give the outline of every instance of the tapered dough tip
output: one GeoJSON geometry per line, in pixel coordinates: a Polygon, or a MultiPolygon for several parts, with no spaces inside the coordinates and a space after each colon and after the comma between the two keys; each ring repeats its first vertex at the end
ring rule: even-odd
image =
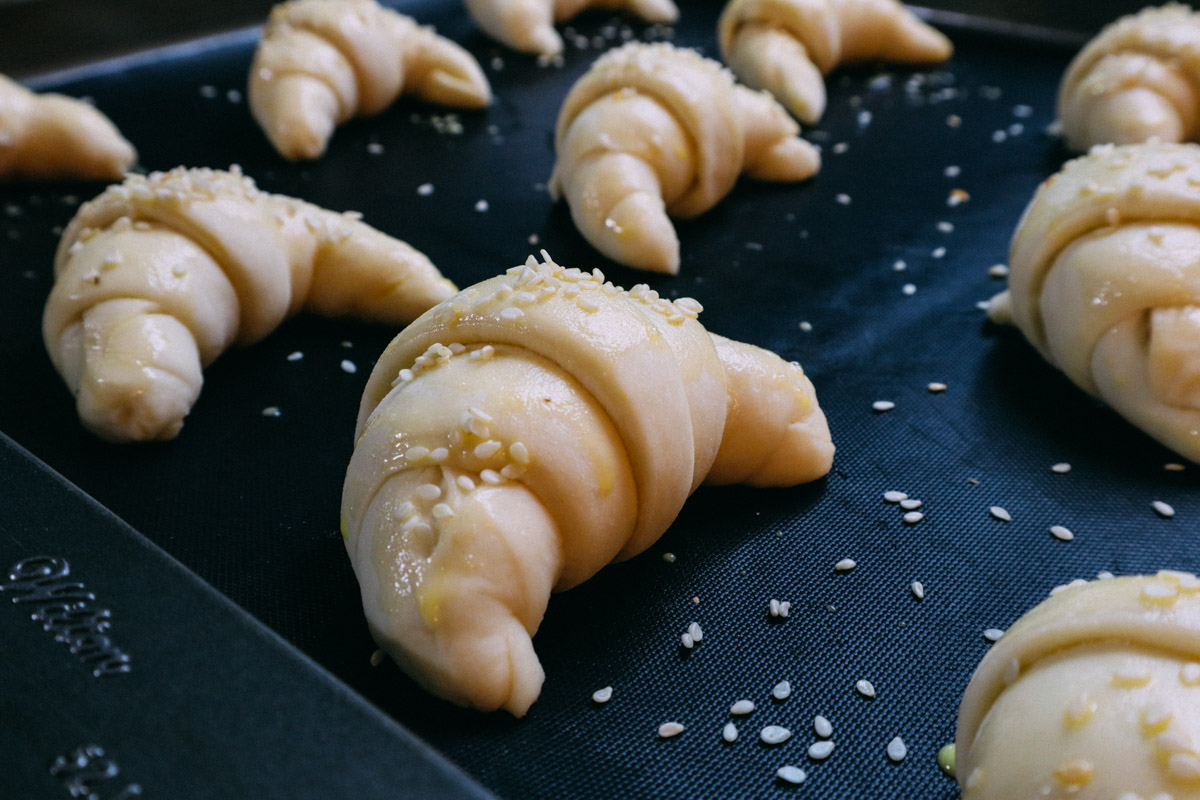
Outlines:
{"type": "Polygon", "coordinates": [[[650,23],[672,23],[678,20],[679,14],[678,6],[671,0],[633,0],[630,10],[639,17],[650,23]]]}
{"type": "Polygon", "coordinates": [[[81,387],[76,400],[80,419],[86,428],[104,440],[115,443],[174,439],[178,435],[197,395],[195,388],[182,379],[157,369],[157,379],[144,385],[130,385],[114,381],[106,383],[90,383],[81,387]]]}
{"type": "Polygon", "coordinates": [[[813,176],[820,170],[821,162],[819,151],[810,143],[797,137],[789,137],[781,140],[759,154],[746,168],[746,174],[759,180],[781,182],[797,182],[805,180],[813,176]]]}
{"type": "Polygon", "coordinates": [[[519,49],[545,56],[552,56],[562,52],[564,44],[561,37],[551,24],[538,24],[529,29],[528,34],[518,46],[519,49]]]}
{"type": "Polygon", "coordinates": [[[617,261],[634,268],[674,275],[678,273],[680,262],[680,246],[674,227],[664,208],[661,197],[645,192],[637,192],[629,195],[612,208],[605,219],[601,240],[591,242],[604,254],[617,261]]]}
{"type": "Polygon", "coordinates": [[[888,60],[919,63],[934,63],[948,60],[953,54],[953,44],[947,36],[914,16],[904,14],[898,18],[897,26],[898,30],[893,42],[889,47],[888,60]]]}
{"type": "Polygon", "coordinates": [[[457,74],[443,70],[436,70],[430,75],[429,82],[431,91],[436,93],[437,101],[443,104],[463,108],[484,108],[492,102],[492,95],[490,85],[481,73],[475,74],[457,74]]]}
{"type": "Polygon", "coordinates": [[[263,90],[252,99],[251,106],[269,141],[284,158],[292,161],[317,159],[324,153],[336,126],[339,112],[338,99],[331,89],[320,82],[288,76],[263,90]]]}

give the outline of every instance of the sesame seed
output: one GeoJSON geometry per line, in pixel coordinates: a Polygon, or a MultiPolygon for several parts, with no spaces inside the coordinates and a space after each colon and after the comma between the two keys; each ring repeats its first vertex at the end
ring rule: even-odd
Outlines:
{"type": "Polygon", "coordinates": [[[425,183],[417,186],[416,193],[420,196],[431,196],[434,192],[434,185],[431,183],[425,183]]]}
{"type": "Polygon", "coordinates": [[[1004,635],[1004,631],[996,628],[988,628],[983,633],[984,638],[991,642],[996,642],[1004,635]]]}
{"type": "Polygon", "coordinates": [[[931,252],[932,257],[936,259],[942,259],[946,254],[947,250],[944,246],[939,246],[931,252]]]}
{"type": "Polygon", "coordinates": [[[608,702],[612,698],[613,690],[613,686],[607,686],[595,691],[592,695],[592,702],[599,704],[603,704],[608,702]]]}
{"type": "Polygon", "coordinates": [[[840,572],[844,572],[852,570],[858,565],[854,559],[846,558],[837,562],[834,566],[834,570],[840,572]]]}
{"type": "Polygon", "coordinates": [[[961,173],[961,168],[956,165],[948,165],[943,172],[944,176],[949,178],[958,177],[961,173]]]}
{"type": "Polygon", "coordinates": [[[796,785],[803,783],[806,778],[806,774],[803,769],[792,765],[784,765],[779,768],[776,773],[777,778],[791,784],[796,785]]]}
{"type": "Polygon", "coordinates": [[[777,599],[771,598],[769,602],[768,608],[770,616],[775,617],[779,617],[780,605],[777,599]]]}
{"type": "Polygon", "coordinates": [[[664,738],[669,738],[677,736],[686,729],[681,723],[673,721],[668,721],[660,725],[657,732],[659,737],[664,738]]]}
{"type": "Polygon", "coordinates": [[[995,264],[988,268],[988,276],[994,278],[1003,278],[1009,275],[1009,269],[1007,265],[1001,264],[995,264]]]}
{"type": "Polygon", "coordinates": [[[953,128],[957,128],[961,126],[962,120],[960,116],[954,114],[950,114],[946,119],[946,123],[949,127],[953,128]]]}
{"type": "Polygon", "coordinates": [[[811,322],[805,321],[801,321],[799,324],[799,330],[806,332],[810,332],[813,330],[813,326],[811,322]]]}
{"type": "Polygon", "coordinates": [[[829,738],[833,732],[833,725],[825,716],[819,715],[813,719],[813,726],[815,734],[822,738],[829,738]]]}
{"type": "Polygon", "coordinates": [[[685,632],[681,634],[681,643],[684,648],[691,650],[694,646],[694,639],[689,633],[685,632]]]}
{"type": "Polygon", "coordinates": [[[384,154],[384,148],[382,144],[375,142],[367,143],[366,149],[369,154],[376,155],[384,154]]]}
{"type": "Polygon", "coordinates": [[[687,632],[692,638],[694,642],[700,642],[703,638],[703,632],[700,625],[696,622],[691,622],[688,627],[687,632]]]}
{"type": "Polygon", "coordinates": [[[1053,465],[1052,464],[1051,471],[1058,474],[1065,474],[1071,471],[1071,464],[1065,462],[1061,462],[1053,465]]]}
{"type": "Polygon", "coordinates": [[[1060,540],[1068,542],[1074,540],[1074,533],[1064,526],[1059,525],[1055,525],[1048,528],[1051,535],[1060,540]]]}
{"type": "Polygon", "coordinates": [[[883,498],[887,503],[898,503],[909,498],[906,493],[899,491],[891,490],[884,493],[883,498]]]}
{"type": "Polygon", "coordinates": [[[900,507],[906,510],[914,510],[921,507],[923,504],[921,500],[912,498],[905,498],[899,502],[900,507]]]}
{"type": "Polygon", "coordinates": [[[357,372],[357,367],[353,362],[348,359],[345,359],[340,362],[340,366],[343,371],[349,374],[353,374],[357,372]]]}
{"type": "Polygon", "coordinates": [[[413,491],[414,496],[423,501],[427,502],[431,502],[440,498],[442,494],[442,490],[437,484],[427,483],[417,486],[413,491]]]}
{"type": "Polygon", "coordinates": [[[833,145],[832,150],[833,154],[843,154],[849,150],[849,144],[845,142],[840,142],[833,145]]]}
{"type": "Polygon", "coordinates": [[[748,714],[754,711],[755,707],[754,703],[748,699],[744,699],[736,702],[730,707],[730,714],[739,716],[748,714]]]}
{"type": "Polygon", "coordinates": [[[1005,141],[1008,137],[1006,131],[1002,130],[997,130],[992,133],[991,138],[994,143],[1001,143],[1005,141]]]}
{"type": "Polygon", "coordinates": [[[763,728],[760,732],[760,740],[766,744],[771,745],[775,745],[783,743],[791,737],[791,731],[786,728],[775,725],[770,725],[763,728]]]}
{"type": "Polygon", "coordinates": [[[907,270],[907,263],[903,260],[896,260],[893,264],[893,270],[899,272],[907,270]]]}
{"type": "Polygon", "coordinates": [[[267,417],[277,417],[281,416],[281,410],[276,406],[269,406],[262,409],[262,416],[267,417]]]}
{"type": "Polygon", "coordinates": [[[474,205],[474,210],[481,213],[489,211],[489,202],[485,199],[481,199],[474,205]]]}
{"type": "Polygon", "coordinates": [[[1023,104],[1019,104],[1013,107],[1012,112],[1013,115],[1019,118],[1029,118],[1033,113],[1033,109],[1031,106],[1023,104]]]}
{"type": "Polygon", "coordinates": [[[895,403],[892,401],[883,400],[873,401],[872,406],[873,410],[877,412],[886,412],[895,408],[895,403]]]}
{"type": "Polygon", "coordinates": [[[855,688],[858,693],[864,697],[869,698],[874,698],[876,693],[875,688],[871,682],[864,679],[860,679],[855,683],[855,688]]]}
{"type": "Polygon", "coordinates": [[[911,296],[915,294],[917,290],[916,284],[911,283],[907,283],[902,286],[901,290],[903,294],[907,296],[911,296]]]}
{"type": "Polygon", "coordinates": [[[921,581],[913,581],[910,585],[910,590],[913,596],[918,600],[924,599],[925,595],[925,590],[921,581]]]}
{"type": "Polygon", "coordinates": [[[939,382],[932,382],[928,384],[927,388],[930,393],[941,393],[946,391],[948,387],[945,383],[939,382]]]}
{"type": "Polygon", "coordinates": [[[919,511],[910,511],[905,513],[902,518],[905,523],[910,524],[915,524],[923,520],[924,514],[919,511]]]}
{"type": "Polygon", "coordinates": [[[937,230],[942,233],[948,234],[954,231],[955,227],[954,224],[947,221],[939,221],[936,226],[937,230]]]}
{"type": "Polygon", "coordinates": [[[1012,518],[1009,512],[1005,508],[998,506],[991,506],[988,511],[995,519],[1006,522],[1010,522],[1012,518]]]}
{"type": "Polygon", "coordinates": [[[955,207],[968,201],[970,197],[969,193],[959,187],[951,190],[947,198],[947,205],[951,207],[955,207]]]}
{"type": "Polygon", "coordinates": [[[461,490],[465,492],[472,491],[476,485],[474,481],[469,477],[465,475],[461,475],[456,478],[456,483],[461,490]]]}
{"type": "Polygon", "coordinates": [[[500,312],[499,316],[503,319],[510,321],[514,321],[525,316],[525,312],[519,308],[510,306],[505,308],[500,312]]]}
{"type": "Polygon", "coordinates": [[[886,750],[887,756],[892,762],[901,762],[907,755],[907,748],[901,737],[897,736],[888,743],[886,750]]]}
{"type": "Polygon", "coordinates": [[[382,649],[376,649],[370,656],[369,662],[372,667],[377,667],[381,665],[387,656],[382,649]]]}
{"type": "Polygon", "coordinates": [[[732,722],[728,722],[723,726],[722,733],[722,737],[725,742],[734,742],[738,736],[738,731],[736,725],[732,722]]]}
{"type": "Polygon", "coordinates": [[[823,760],[831,755],[836,744],[831,740],[823,740],[814,743],[809,747],[807,753],[808,757],[814,760],[823,760]]]}
{"type": "Polygon", "coordinates": [[[446,503],[437,503],[431,510],[431,515],[436,519],[446,519],[454,516],[454,512],[451,506],[446,503]]]}
{"type": "Polygon", "coordinates": [[[772,696],[777,700],[784,700],[791,695],[791,686],[789,681],[783,680],[774,686],[772,690],[772,696]]]}
{"type": "Polygon", "coordinates": [[[1155,500],[1152,504],[1153,510],[1159,515],[1164,518],[1170,518],[1174,516],[1175,512],[1172,506],[1161,500],[1155,500]]]}
{"type": "Polygon", "coordinates": [[[501,451],[503,444],[496,440],[489,440],[479,444],[474,448],[473,453],[476,458],[483,460],[491,458],[501,451]]]}
{"type": "Polygon", "coordinates": [[[290,362],[293,362],[301,360],[304,358],[304,354],[300,351],[294,351],[287,356],[287,360],[290,362]]]}
{"type": "Polygon", "coordinates": [[[835,200],[839,205],[848,206],[852,202],[851,198],[848,194],[842,193],[836,194],[835,200]]]}

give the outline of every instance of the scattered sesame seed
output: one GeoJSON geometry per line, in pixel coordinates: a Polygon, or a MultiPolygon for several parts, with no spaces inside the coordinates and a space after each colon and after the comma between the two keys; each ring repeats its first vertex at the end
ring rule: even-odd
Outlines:
{"type": "Polygon", "coordinates": [[[691,622],[688,627],[687,632],[692,638],[694,642],[700,642],[703,638],[703,632],[700,625],[696,622],[691,622]]]}
{"type": "Polygon", "coordinates": [[[807,753],[808,757],[814,760],[823,760],[831,755],[835,747],[835,743],[831,740],[823,740],[814,743],[809,747],[807,753]]]}
{"type": "Polygon", "coordinates": [[[967,483],[971,485],[980,485],[980,483],[979,479],[971,477],[973,478],[967,478],[967,483]]]}
{"type": "Polygon", "coordinates": [[[1106,580],[1114,578],[1115,576],[1111,571],[1103,570],[1097,573],[1097,579],[1102,580],[1106,580]]]}
{"type": "Polygon", "coordinates": [[[988,268],[988,276],[994,278],[1003,278],[1009,275],[1009,269],[1007,265],[1003,264],[995,264],[988,268]]]}
{"type": "Polygon", "coordinates": [[[474,205],[474,210],[481,213],[489,211],[489,202],[485,199],[481,199],[474,205]]]}
{"type": "Polygon", "coordinates": [[[961,126],[962,120],[960,116],[954,114],[950,114],[946,119],[946,123],[949,127],[953,128],[957,128],[961,126]]]}
{"type": "Polygon", "coordinates": [[[851,201],[851,197],[847,194],[843,193],[836,194],[835,201],[839,204],[845,206],[850,205],[851,201]]]}
{"type": "Polygon", "coordinates": [[[1184,471],[1185,467],[1183,464],[1171,462],[1163,465],[1163,469],[1167,471],[1172,471],[1177,472],[1184,471]]]}
{"type": "Polygon", "coordinates": [[[1175,514],[1173,507],[1165,502],[1160,500],[1156,500],[1151,504],[1155,512],[1164,518],[1172,518],[1175,514]]]}
{"type": "Polygon", "coordinates": [[[529,236],[527,240],[530,245],[536,246],[540,241],[540,236],[536,233],[534,233],[529,236]]]}
{"type": "Polygon", "coordinates": [[[298,361],[304,359],[304,354],[300,351],[294,351],[287,356],[287,361],[292,362],[298,361]]]}
{"type": "Polygon", "coordinates": [[[748,699],[744,699],[736,702],[730,707],[730,714],[738,716],[750,714],[754,711],[755,707],[754,703],[748,699]]]}
{"type": "Polygon", "coordinates": [[[893,490],[884,492],[883,497],[884,501],[890,503],[898,503],[909,498],[909,496],[904,492],[893,490]]]}
{"type": "Polygon", "coordinates": [[[1020,123],[1014,123],[1008,126],[1007,132],[1010,137],[1020,136],[1024,131],[1024,125],[1020,123]]]}
{"type": "Polygon", "coordinates": [[[732,722],[727,722],[722,729],[722,737],[725,742],[734,742],[738,736],[738,731],[736,725],[732,722]]]}
{"type": "Polygon", "coordinates": [[[849,148],[849,144],[845,142],[840,142],[833,145],[832,150],[833,154],[842,154],[846,152],[849,148]]]}
{"type": "Polygon", "coordinates": [[[898,736],[891,740],[887,746],[886,751],[888,758],[892,761],[897,763],[903,760],[907,754],[907,747],[901,738],[898,736]]]}
{"type": "Polygon", "coordinates": [[[199,88],[199,93],[203,98],[212,99],[216,97],[218,93],[217,88],[211,85],[204,85],[199,88]]]}
{"type": "Polygon", "coordinates": [[[895,408],[895,402],[884,400],[873,401],[872,407],[875,412],[886,412],[895,408]]]}
{"type": "Polygon", "coordinates": [[[229,102],[235,104],[240,102],[242,98],[241,92],[235,89],[231,89],[226,92],[226,97],[229,102]]]}
{"type": "Polygon", "coordinates": [[[906,510],[914,510],[919,508],[924,504],[921,500],[913,498],[904,498],[899,503],[900,507],[906,510]]]}
{"type": "Polygon", "coordinates": [[[910,585],[910,590],[913,596],[918,600],[924,599],[925,595],[925,589],[921,581],[913,581],[910,585]]]}
{"type": "Polygon", "coordinates": [[[806,778],[806,774],[803,769],[792,765],[784,765],[777,770],[776,774],[777,778],[791,784],[796,785],[803,783],[806,778]]]}
{"type": "Polygon", "coordinates": [[[855,688],[858,693],[864,697],[869,698],[874,698],[876,694],[875,688],[871,682],[864,679],[860,679],[855,683],[855,688]]]}
{"type": "Polygon", "coordinates": [[[1010,522],[1012,519],[1011,515],[1005,508],[998,506],[991,506],[988,511],[995,519],[1006,522],[1010,522]]]}
{"type": "Polygon", "coordinates": [[[959,187],[951,190],[947,198],[947,205],[951,207],[955,207],[968,201],[970,197],[969,193],[959,187]]]}
{"type": "Polygon", "coordinates": [[[1054,525],[1049,528],[1051,535],[1060,540],[1068,542],[1074,540],[1074,533],[1065,527],[1060,525],[1054,525]]]}
{"type": "Polygon", "coordinates": [[[660,738],[669,738],[677,736],[686,729],[681,723],[673,721],[668,721],[660,725],[657,732],[660,738]]]}
{"type": "Polygon", "coordinates": [[[906,262],[903,260],[896,260],[893,264],[893,270],[898,272],[906,270],[907,266],[906,262]]]}
{"type": "Polygon", "coordinates": [[[906,296],[911,296],[915,294],[917,290],[916,284],[911,283],[907,283],[902,286],[901,292],[906,296]]]}
{"type": "Polygon", "coordinates": [[[376,649],[370,656],[369,662],[372,667],[377,667],[381,665],[387,656],[382,649],[376,649]]]}
{"type": "Polygon", "coordinates": [[[946,255],[947,249],[943,246],[939,246],[933,250],[931,254],[933,258],[937,259],[941,259],[946,255]]]}
{"type": "Polygon", "coordinates": [[[955,228],[954,224],[947,221],[939,221],[936,226],[937,230],[942,233],[948,234],[953,232],[955,228]]]}
{"type": "Polygon", "coordinates": [[[958,177],[961,173],[961,168],[956,165],[948,165],[943,172],[944,176],[950,178],[958,177]]]}
{"type": "Polygon", "coordinates": [[[592,702],[599,704],[603,704],[608,702],[612,698],[613,690],[613,686],[607,686],[595,691],[592,695],[592,702]]]}
{"type": "Polygon", "coordinates": [[[975,307],[977,310],[988,311],[990,308],[990,300],[980,300],[975,303],[975,307]]]}
{"type": "Polygon", "coordinates": [[[367,143],[366,149],[369,154],[376,155],[384,154],[384,148],[382,144],[375,142],[367,143]]]}
{"type": "Polygon", "coordinates": [[[923,520],[924,514],[919,511],[909,511],[904,514],[902,518],[904,523],[909,524],[915,524],[923,520]]]}
{"type": "Polygon", "coordinates": [[[857,566],[856,561],[848,557],[837,562],[834,566],[834,570],[840,572],[844,572],[852,570],[857,566]]]}
{"type": "Polygon", "coordinates": [[[341,360],[340,366],[343,371],[349,374],[353,374],[357,372],[357,366],[353,362],[348,359],[341,360]]]}
{"type": "Polygon", "coordinates": [[[823,739],[831,737],[833,731],[833,725],[827,718],[821,715],[817,715],[813,721],[813,726],[815,734],[823,739]]]}
{"type": "Polygon", "coordinates": [[[281,410],[276,406],[269,406],[262,409],[262,416],[267,417],[277,417],[281,416],[281,410]]]}
{"type": "Polygon", "coordinates": [[[813,330],[813,326],[811,322],[805,321],[801,321],[799,324],[799,329],[804,332],[810,332],[813,330]]]}
{"type": "Polygon", "coordinates": [[[519,308],[512,305],[501,310],[499,316],[503,319],[510,321],[512,321],[523,318],[525,316],[525,312],[519,308]]]}
{"type": "Polygon", "coordinates": [[[1033,113],[1033,109],[1031,106],[1024,104],[1019,104],[1013,107],[1012,112],[1013,115],[1019,118],[1029,118],[1033,113]]]}
{"type": "Polygon", "coordinates": [[[1071,471],[1071,464],[1065,462],[1061,462],[1053,465],[1052,464],[1051,471],[1058,474],[1065,474],[1071,471]]]}
{"type": "Polygon", "coordinates": [[[991,140],[995,143],[1001,143],[1005,141],[1008,137],[1007,133],[1003,130],[995,130],[991,136],[991,140]]]}
{"type": "Polygon", "coordinates": [[[791,686],[789,681],[783,680],[774,686],[772,690],[772,696],[777,700],[784,700],[791,694],[791,686]]]}
{"type": "Polygon", "coordinates": [[[984,638],[991,642],[996,642],[1004,635],[1004,631],[996,628],[988,628],[983,633],[984,638]]]}
{"type": "Polygon", "coordinates": [[[431,196],[434,192],[434,185],[431,183],[425,183],[417,186],[416,193],[420,196],[431,196]]]}
{"type": "Polygon", "coordinates": [[[665,552],[662,556],[663,560],[668,563],[674,563],[676,559],[675,553],[669,552],[665,552]]]}
{"type": "Polygon", "coordinates": [[[681,645],[686,649],[692,649],[694,646],[694,639],[689,633],[685,632],[681,634],[681,645]]]}
{"type": "Polygon", "coordinates": [[[766,744],[771,745],[775,745],[783,743],[791,737],[791,732],[789,729],[775,725],[770,725],[763,728],[760,732],[760,740],[766,744]]]}
{"type": "Polygon", "coordinates": [[[947,384],[940,382],[932,382],[928,384],[927,388],[930,393],[941,393],[947,391],[947,384]]]}

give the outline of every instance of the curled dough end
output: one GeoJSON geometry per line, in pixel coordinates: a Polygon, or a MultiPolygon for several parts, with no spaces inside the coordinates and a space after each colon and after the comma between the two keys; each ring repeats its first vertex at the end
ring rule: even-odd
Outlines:
{"type": "Polygon", "coordinates": [[[672,0],[464,0],[468,13],[488,36],[515,50],[547,56],[562,52],[563,40],[553,25],[572,19],[587,8],[605,9],[628,12],[650,23],[672,23],[678,18],[678,9],[672,0]]]}
{"type": "Polygon", "coordinates": [[[878,60],[909,64],[945,62],[953,53],[953,45],[945,35],[923,22],[897,0],[729,0],[718,22],[718,37],[722,55],[738,79],[751,87],[768,91],[801,120],[811,125],[819,120],[826,107],[824,76],[840,65],[878,60]]]}
{"type": "Polygon", "coordinates": [[[701,308],[691,299],[668,301],[643,284],[627,292],[607,282],[601,272],[565,268],[534,260],[467,289],[423,315],[399,335],[379,358],[365,388],[343,490],[342,521],[348,554],[359,579],[365,611],[377,639],[422,686],[459,704],[523,714],[538,693],[544,675],[530,644],[552,592],[578,585],[610,562],[642,553],[671,525],[689,494],[705,480],[779,486],[816,479],[829,470],[833,449],[823,415],[804,372],[767,351],[710,335],[695,319],[701,308]]]}
{"type": "Polygon", "coordinates": [[[323,154],[336,126],[354,116],[379,113],[404,92],[437,104],[476,109],[491,103],[491,87],[474,57],[462,47],[373,0],[289,0],[272,9],[249,72],[248,96],[251,112],[277,151],[290,160],[312,160],[323,154]]]}
{"type": "Polygon", "coordinates": [[[817,150],[798,137],[799,127],[769,95],[737,86],[719,64],[690,51],[663,44],[634,44],[620,47],[600,57],[570,91],[558,116],[555,143],[557,159],[549,185],[553,197],[565,196],[577,227],[590,243],[610,258],[629,266],[674,274],[679,268],[679,243],[670,217],[690,218],[706,212],[728,193],[742,172],[762,180],[795,181],[806,179],[820,168],[817,150]]]}
{"type": "Polygon", "coordinates": [[[1155,575],[1130,576],[1066,585],[1021,617],[985,655],[968,684],[959,709],[956,743],[956,775],[968,800],[1005,800],[1048,795],[1090,797],[1184,797],[1193,795],[1200,775],[1200,756],[1196,746],[1200,714],[1200,582],[1193,574],[1164,570],[1155,575]]]}
{"type": "Polygon", "coordinates": [[[36,94],[0,74],[0,179],[54,180],[58,179],[119,180],[136,160],[136,151],[106,116],[87,103],[57,94],[36,94]]]}
{"type": "Polygon", "coordinates": [[[1085,151],[1098,144],[1134,144],[1155,139],[1165,142],[1195,141],[1200,131],[1200,15],[1185,5],[1171,3],[1161,7],[1149,7],[1136,14],[1127,15],[1108,25],[1076,55],[1064,74],[1058,93],[1057,113],[1067,145],[1075,151],[1085,151]]]}

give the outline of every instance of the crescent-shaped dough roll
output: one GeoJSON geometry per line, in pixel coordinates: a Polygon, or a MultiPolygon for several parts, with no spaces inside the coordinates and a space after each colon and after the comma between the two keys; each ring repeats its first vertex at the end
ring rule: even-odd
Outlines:
{"type": "Polygon", "coordinates": [[[1082,152],[1097,144],[1131,144],[1156,139],[1167,142],[1194,141],[1200,133],[1200,15],[1184,5],[1174,3],[1125,16],[1107,26],[1078,53],[1066,70],[1059,90],[1057,112],[1067,147],[1082,152]]]}
{"type": "Polygon", "coordinates": [[[87,103],[58,94],[36,94],[0,74],[0,180],[15,179],[52,180],[56,179],[119,180],[136,159],[136,151],[107,117],[87,103]]]}
{"type": "Polygon", "coordinates": [[[840,65],[879,60],[909,64],[945,62],[954,50],[949,38],[919,19],[897,0],[729,0],[718,22],[718,38],[722,56],[739,80],[752,87],[767,90],[803,122],[814,125],[822,116],[826,105],[824,77],[840,65]]]}
{"type": "Polygon", "coordinates": [[[1006,800],[1047,797],[1081,800],[1119,800],[1123,798],[1195,798],[1200,796],[1200,580],[1190,573],[1163,571],[1154,576],[1134,576],[1067,585],[1019,619],[986,654],[967,687],[959,711],[956,744],[956,772],[965,800],[1006,800]]]}
{"type": "Polygon", "coordinates": [[[464,0],[468,12],[487,35],[513,49],[524,52],[551,55],[562,52],[563,42],[554,25],[568,20],[587,9],[600,9],[631,13],[651,23],[669,24],[677,20],[679,12],[673,0],[464,0]]]}
{"type": "Polygon", "coordinates": [[[1200,257],[1200,146],[1194,144],[1149,144],[1099,148],[1070,162],[1037,190],[1014,234],[1010,251],[1009,289],[991,300],[989,312],[994,321],[1015,324],[1042,355],[1076,383],[1168,447],[1194,461],[1200,461],[1200,257]]]}
{"type": "Polygon", "coordinates": [[[378,361],[364,392],[342,499],[342,528],[372,634],[399,665],[429,691],[462,705],[523,715],[540,692],[544,674],[531,643],[552,592],[577,585],[610,562],[641,553],[663,534],[702,480],[780,487],[817,479],[830,469],[834,449],[812,386],[800,367],[760,348],[712,336],[695,319],[700,309],[693,299],[668,301],[642,284],[627,292],[605,281],[603,274],[559,267],[544,254],[545,263],[534,261],[467,289],[428,312],[397,336],[378,361]]]}
{"type": "Polygon", "coordinates": [[[335,127],[352,117],[376,114],[391,105],[402,92],[437,104],[465,108],[482,108],[491,102],[491,88],[479,64],[465,49],[409,18],[370,0],[292,0],[273,7],[250,68],[248,96],[252,114],[278,152],[290,160],[310,160],[322,156],[335,127]]]}
{"type": "Polygon", "coordinates": [[[606,53],[577,81],[565,99],[557,121],[555,137],[557,159],[549,185],[553,198],[565,197],[578,230],[596,249],[615,261],[636,268],[676,274],[679,267],[679,243],[670,217],[691,218],[709,210],[731,190],[741,172],[764,181],[800,181],[812,176],[820,167],[820,156],[813,146],[798,136],[799,127],[769,95],[736,84],[726,69],[693,51],[664,44],[631,43],[606,53]]]}
{"type": "Polygon", "coordinates": [[[132,176],[82,206],[63,234],[55,259],[55,281],[44,310],[43,337],[53,363],[75,396],[82,423],[100,437],[118,442],[174,438],[201,390],[202,370],[230,345],[252,343],[268,335],[284,318],[302,308],[328,315],[348,315],[391,324],[406,323],[456,291],[423,254],[359,221],[354,214],[337,214],[293,198],[262,192],[241,172],[178,168],[166,173],[132,176]]]}

